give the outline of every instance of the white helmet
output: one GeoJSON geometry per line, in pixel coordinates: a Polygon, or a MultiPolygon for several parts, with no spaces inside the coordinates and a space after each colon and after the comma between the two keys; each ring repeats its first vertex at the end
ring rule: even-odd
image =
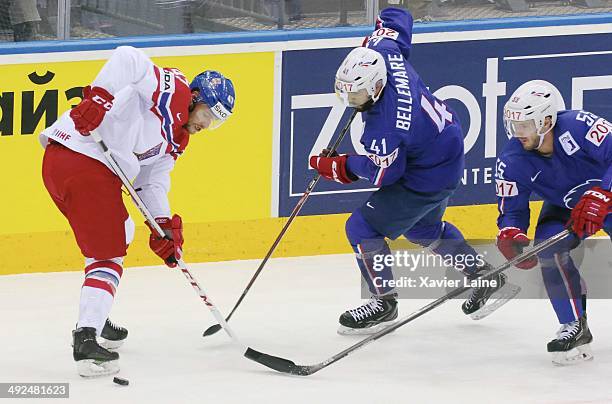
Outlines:
{"type": "Polygon", "coordinates": [[[541,147],[544,137],[554,126],[556,122],[558,108],[556,96],[547,85],[530,83],[528,82],[519,87],[512,95],[504,107],[504,125],[509,136],[516,136],[521,137],[517,133],[518,126],[531,125],[540,138],[537,148],[541,147]],[[551,128],[542,134],[541,131],[545,124],[545,117],[551,116],[551,128]]]}
{"type": "Polygon", "coordinates": [[[352,50],[343,61],[337,71],[335,83],[335,92],[343,101],[345,105],[352,107],[359,107],[371,102],[376,102],[379,98],[382,92],[382,90],[376,95],[377,85],[380,81],[382,85],[381,90],[386,85],[387,79],[387,71],[384,59],[381,54],[371,49],[363,47],[359,47],[352,50]]]}

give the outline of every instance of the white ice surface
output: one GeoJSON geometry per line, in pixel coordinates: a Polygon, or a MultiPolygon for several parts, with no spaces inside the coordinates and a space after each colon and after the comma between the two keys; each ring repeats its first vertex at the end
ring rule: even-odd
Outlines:
{"type": "MultiPolygon", "coordinates": [[[[112,377],[85,380],[77,375],[71,354],[70,334],[76,319],[82,273],[61,273],[0,276],[0,382],[70,382],[70,402],[87,403],[396,403],[612,403],[612,301],[596,300],[589,303],[589,321],[595,339],[592,345],[596,360],[573,367],[553,367],[544,346],[559,327],[548,300],[515,300],[481,322],[472,321],[460,312],[460,301],[450,302],[310,377],[284,376],[243,358],[223,332],[204,339],[201,335],[215,321],[180,272],[160,267],[126,268],[110,318],[129,329],[130,336],[120,351],[121,376],[131,380],[128,388],[112,384],[112,377]]],[[[317,363],[363,338],[336,335],[338,315],[359,303],[359,274],[350,255],[273,259],[264,270],[230,324],[245,343],[264,352],[285,357],[301,364],[317,363]]],[[[259,261],[190,264],[193,273],[223,313],[227,313],[253,273],[259,261]]],[[[427,300],[401,300],[400,317],[426,304],[427,300]]]]}

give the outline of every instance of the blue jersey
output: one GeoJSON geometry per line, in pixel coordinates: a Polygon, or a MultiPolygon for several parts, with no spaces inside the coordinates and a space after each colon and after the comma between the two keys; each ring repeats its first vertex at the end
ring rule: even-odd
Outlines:
{"type": "Polygon", "coordinates": [[[377,30],[368,38],[367,47],[379,52],[385,60],[387,69],[387,83],[379,100],[367,111],[362,114],[365,125],[361,141],[368,155],[348,156],[348,170],[378,186],[390,185],[399,182],[406,187],[419,192],[436,192],[447,189],[454,189],[458,184],[464,168],[463,133],[455,113],[443,102],[432,95],[408,61],[411,46],[412,26],[412,17],[405,9],[387,8],[381,12],[377,25],[377,30]]]}
{"type": "Polygon", "coordinates": [[[547,158],[536,151],[525,151],[519,140],[514,138],[507,143],[496,164],[496,185],[499,213],[498,228],[516,227],[526,231],[529,226],[529,198],[533,192],[551,204],[568,209],[572,209],[585,191],[595,186],[611,191],[612,184],[612,138],[608,134],[612,129],[612,124],[590,112],[569,110],[559,112],[553,131],[553,154],[547,158]]]}

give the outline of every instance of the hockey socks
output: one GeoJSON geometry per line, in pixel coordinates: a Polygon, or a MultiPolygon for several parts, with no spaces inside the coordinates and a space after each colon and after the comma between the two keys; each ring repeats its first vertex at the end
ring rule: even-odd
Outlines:
{"type": "Polygon", "coordinates": [[[560,323],[565,324],[577,320],[583,316],[586,300],[583,296],[581,277],[579,272],[570,256],[569,252],[555,253],[550,257],[541,257],[542,274],[548,295],[560,323]]]}
{"type": "Polygon", "coordinates": [[[79,310],[79,317],[77,328],[87,327],[94,328],[98,336],[100,335],[111,310],[114,299],[115,292],[123,271],[121,264],[121,257],[116,259],[99,261],[91,259],[87,259],[87,265],[85,269],[85,279],[81,291],[79,310]]]}

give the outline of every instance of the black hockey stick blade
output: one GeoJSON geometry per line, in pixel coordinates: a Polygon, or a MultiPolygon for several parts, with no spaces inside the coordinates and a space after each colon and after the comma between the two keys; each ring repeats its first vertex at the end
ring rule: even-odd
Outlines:
{"type": "Polygon", "coordinates": [[[284,373],[301,376],[307,376],[312,374],[321,369],[316,366],[307,366],[297,365],[292,361],[282,358],[266,354],[255,350],[251,348],[248,348],[244,355],[247,358],[279,372],[284,373]]]}
{"type": "Polygon", "coordinates": [[[212,335],[216,333],[223,328],[220,326],[222,325],[216,324],[205,330],[204,334],[203,332],[203,337],[206,337],[212,335]]]}

